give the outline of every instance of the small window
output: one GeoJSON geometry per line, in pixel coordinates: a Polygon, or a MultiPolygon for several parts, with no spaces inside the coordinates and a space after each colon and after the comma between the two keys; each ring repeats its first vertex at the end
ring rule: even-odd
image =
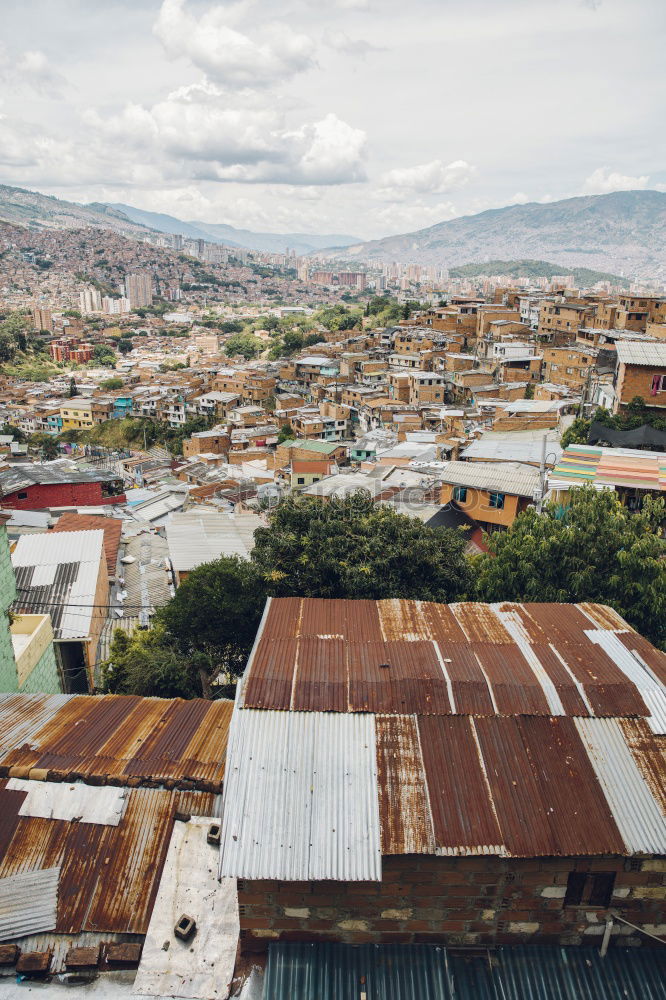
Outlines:
{"type": "Polygon", "coordinates": [[[466,502],[467,498],[467,487],[461,486],[456,486],[453,491],[453,497],[454,501],[461,503],[466,502]]]}
{"type": "Polygon", "coordinates": [[[568,877],[566,894],[564,899],[563,906],[590,906],[604,909],[610,905],[615,881],[615,873],[597,873],[571,872],[568,877]]]}
{"type": "Polygon", "coordinates": [[[305,478],[303,477],[298,477],[297,480],[297,484],[300,485],[304,485],[305,481],[305,478]]]}
{"type": "Polygon", "coordinates": [[[500,510],[504,508],[505,496],[503,493],[495,492],[491,492],[489,495],[489,504],[490,508],[500,510]]]}
{"type": "Polygon", "coordinates": [[[28,497],[28,492],[26,491],[22,491],[17,494],[19,500],[20,499],[27,499],[28,497]]]}

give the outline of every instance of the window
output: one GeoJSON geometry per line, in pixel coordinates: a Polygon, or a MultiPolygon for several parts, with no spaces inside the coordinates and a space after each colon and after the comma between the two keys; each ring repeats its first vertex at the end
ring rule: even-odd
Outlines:
{"type": "Polygon", "coordinates": [[[28,497],[28,493],[27,491],[23,491],[18,493],[18,499],[27,499],[28,497]]]}
{"type": "Polygon", "coordinates": [[[303,477],[298,477],[297,480],[297,484],[300,485],[304,485],[305,481],[305,478],[303,477]]]}
{"type": "Polygon", "coordinates": [[[489,492],[489,505],[491,509],[501,510],[504,508],[505,496],[503,493],[497,492],[489,492]]]}
{"type": "Polygon", "coordinates": [[[462,503],[466,502],[467,498],[467,487],[461,486],[455,486],[453,492],[453,500],[457,502],[462,503]]]}
{"type": "Polygon", "coordinates": [[[589,906],[601,908],[607,908],[610,904],[615,881],[615,873],[599,873],[571,872],[568,877],[566,893],[563,904],[564,907],[573,906],[589,906]]]}

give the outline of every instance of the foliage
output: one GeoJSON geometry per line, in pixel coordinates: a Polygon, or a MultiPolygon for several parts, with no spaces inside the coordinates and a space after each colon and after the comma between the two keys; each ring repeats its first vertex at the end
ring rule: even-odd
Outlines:
{"type": "Polygon", "coordinates": [[[491,551],[474,559],[476,598],[485,601],[574,602],[589,601],[610,605],[634,627],[657,645],[666,645],[666,541],[657,534],[666,515],[664,500],[646,499],[641,513],[630,513],[619,501],[614,491],[598,491],[588,485],[572,488],[568,507],[550,503],[540,517],[534,509],[522,512],[506,532],[491,534],[485,541],[491,551]]]}
{"type": "Polygon", "coordinates": [[[163,629],[157,626],[147,630],[137,630],[131,636],[121,629],[117,629],[111,642],[109,659],[101,665],[102,687],[105,693],[151,696],[191,698],[201,696],[201,686],[197,672],[183,658],[163,629]]]}
{"type": "Polygon", "coordinates": [[[28,332],[31,327],[30,317],[17,310],[8,313],[0,323],[0,362],[11,362],[18,351],[25,352],[28,347],[28,332]]]}
{"type": "Polygon", "coordinates": [[[62,314],[64,317],[71,318],[82,319],[82,313],[77,309],[66,309],[62,314]]]}
{"type": "Polygon", "coordinates": [[[93,361],[104,366],[115,366],[117,358],[115,353],[109,346],[102,344],[96,344],[93,349],[93,361]]]}
{"type": "Polygon", "coordinates": [[[623,412],[615,414],[604,408],[598,408],[590,419],[576,419],[565,432],[562,437],[561,444],[564,449],[571,444],[586,444],[592,422],[597,422],[609,428],[624,431],[636,429],[646,424],[657,430],[666,431],[666,418],[647,407],[645,401],[642,397],[634,397],[623,412]]]}
{"type": "Polygon", "coordinates": [[[327,330],[334,331],[347,331],[359,326],[362,315],[362,312],[360,308],[350,309],[340,304],[324,308],[315,314],[314,319],[315,323],[323,325],[327,330]]]}
{"type": "Polygon", "coordinates": [[[449,269],[450,278],[472,278],[484,276],[504,275],[516,278],[526,277],[531,278],[551,278],[558,275],[573,274],[576,287],[589,287],[601,281],[607,281],[626,289],[630,288],[630,282],[625,278],[606,272],[598,271],[583,267],[573,268],[568,265],[554,264],[543,260],[525,259],[521,260],[493,260],[482,263],[472,263],[449,269]]]}
{"type": "Polygon", "coordinates": [[[526,386],[524,398],[527,399],[534,399],[534,382],[528,382],[526,386]]]}
{"type": "Polygon", "coordinates": [[[0,434],[7,436],[13,436],[18,443],[23,443],[27,440],[27,436],[21,428],[9,424],[5,424],[0,427],[0,434]]]}
{"type": "Polygon", "coordinates": [[[225,353],[229,356],[241,356],[248,360],[252,359],[260,353],[263,349],[263,344],[259,339],[250,334],[244,333],[239,333],[230,337],[224,346],[225,353]]]}
{"type": "Polygon", "coordinates": [[[277,441],[278,445],[291,438],[293,434],[293,432],[291,427],[287,422],[280,427],[278,434],[277,441]]]}
{"type": "Polygon", "coordinates": [[[43,461],[50,461],[59,457],[60,453],[57,440],[53,435],[43,432],[37,432],[30,436],[30,446],[40,450],[40,456],[43,461]]]}
{"type": "Polygon", "coordinates": [[[131,338],[125,337],[121,337],[118,343],[118,349],[120,353],[124,355],[128,354],[132,351],[133,347],[133,343],[131,338]]]}
{"type": "Polygon", "coordinates": [[[70,398],[75,398],[78,394],[78,390],[76,385],[75,378],[72,376],[69,383],[68,396],[70,398]]]}
{"type": "Polygon", "coordinates": [[[236,675],[242,673],[257,630],[265,602],[266,587],[259,569],[252,563],[235,556],[222,558],[198,567],[190,573],[177,589],[175,597],[157,613],[157,620],[179,653],[194,664],[199,674],[204,695],[209,697],[210,687],[221,673],[236,675]]]}
{"type": "Polygon", "coordinates": [[[123,380],[120,378],[110,378],[100,383],[100,388],[107,390],[116,390],[122,388],[123,384],[123,380]]]}
{"type": "Polygon", "coordinates": [[[272,595],[375,599],[396,597],[447,602],[461,595],[469,586],[469,572],[464,553],[465,541],[463,533],[457,529],[429,528],[416,519],[396,512],[388,506],[377,506],[367,491],[360,490],[348,496],[327,501],[301,495],[285,498],[271,511],[269,527],[256,530],[253,560],[262,571],[272,595]]]}

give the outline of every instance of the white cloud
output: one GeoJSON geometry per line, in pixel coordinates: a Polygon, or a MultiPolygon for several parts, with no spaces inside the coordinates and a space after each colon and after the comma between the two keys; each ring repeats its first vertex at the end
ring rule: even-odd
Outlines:
{"type": "Polygon", "coordinates": [[[420,201],[407,204],[393,204],[384,208],[377,213],[376,218],[380,231],[391,233],[407,232],[427,227],[455,217],[460,214],[452,202],[441,202],[434,205],[428,205],[420,201]]]}
{"type": "Polygon", "coordinates": [[[53,67],[44,53],[39,50],[26,50],[19,57],[11,58],[4,49],[0,49],[0,80],[8,86],[16,88],[27,86],[44,96],[59,97],[67,82],[64,76],[53,67]]]}
{"type": "Polygon", "coordinates": [[[238,18],[244,9],[244,5],[229,6],[216,4],[197,18],[186,5],[186,0],[164,0],[153,29],[170,57],[185,57],[216,82],[232,88],[264,88],[288,79],[314,65],[315,42],[309,37],[295,31],[287,24],[278,22],[261,26],[258,40],[253,39],[229,23],[238,18]]]}
{"type": "Polygon", "coordinates": [[[625,175],[615,171],[611,171],[606,167],[598,167],[585,181],[583,187],[583,194],[604,194],[616,191],[627,190],[641,190],[647,188],[649,181],[649,175],[633,176],[625,175]]]}
{"type": "Polygon", "coordinates": [[[396,168],[385,173],[380,177],[377,195],[381,200],[391,201],[408,199],[414,195],[435,194],[444,193],[467,184],[475,172],[475,167],[463,160],[457,160],[446,165],[439,159],[409,168],[396,168]]]}
{"type": "Polygon", "coordinates": [[[325,44],[336,51],[359,58],[363,58],[370,53],[384,51],[381,47],[375,45],[363,39],[353,39],[345,32],[341,30],[334,30],[324,32],[323,40],[325,44]]]}

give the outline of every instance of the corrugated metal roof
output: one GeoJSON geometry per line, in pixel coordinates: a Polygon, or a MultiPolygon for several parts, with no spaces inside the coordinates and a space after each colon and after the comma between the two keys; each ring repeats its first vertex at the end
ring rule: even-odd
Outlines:
{"type": "Polygon", "coordinates": [[[280,943],[270,944],[264,987],[264,1000],[378,1000],[547,1000],[663,1000],[666,977],[666,948],[612,948],[603,959],[597,949],[548,947],[533,945],[485,950],[480,953],[455,953],[434,945],[352,945],[325,943],[280,943]]]}
{"type": "Polygon", "coordinates": [[[666,657],[636,633],[612,610],[599,605],[517,604],[462,603],[447,605],[405,600],[357,601],[286,598],[271,599],[242,688],[241,704],[249,708],[424,714],[452,714],[650,716],[656,731],[666,729],[666,698],[660,678],[666,675],[666,657]]]}
{"type": "Polygon", "coordinates": [[[628,341],[618,340],[616,346],[617,358],[620,363],[654,367],[666,367],[666,344],[658,342],[650,343],[638,341],[628,341]]]}
{"type": "Polygon", "coordinates": [[[65,459],[44,463],[22,463],[0,470],[0,495],[4,496],[37,484],[51,485],[56,484],[104,482],[118,478],[115,474],[84,469],[65,459]]]}
{"type": "Polygon", "coordinates": [[[259,879],[272,878],[300,881],[325,879],[377,881],[382,877],[374,716],[364,715],[243,711],[235,712],[230,731],[224,797],[221,861],[221,875],[259,879]]]}
{"type": "Polygon", "coordinates": [[[189,511],[172,514],[166,526],[166,535],[170,557],[175,569],[179,571],[190,571],[200,565],[223,556],[237,555],[248,559],[254,545],[254,531],[263,524],[262,518],[252,513],[233,514],[214,511],[189,511]]]}
{"type": "Polygon", "coordinates": [[[56,866],[38,871],[22,873],[10,877],[0,878],[0,941],[12,940],[21,935],[54,930],[56,926],[60,867],[56,866]]]}
{"type": "Polygon", "coordinates": [[[19,811],[20,816],[27,817],[64,820],[95,824],[116,826],[120,823],[126,804],[127,789],[115,787],[93,787],[80,783],[66,784],[11,778],[6,783],[7,790],[25,793],[25,799],[19,811]]]}
{"type": "Polygon", "coordinates": [[[93,781],[105,778],[121,786],[129,776],[153,782],[187,782],[204,791],[220,791],[224,774],[227,738],[233,703],[225,700],[218,701],[147,698],[113,695],[95,696],[15,695],[0,698],[0,765],[6,772],[11,766],[34,767],[47,770],[52,777],[67,781],[73,776],[93,781]]]}
{"type": "Polygon", "coordinates": [[[453,461],[446,464],[438,473],[438,479],[447,484],[459,485],[477,489],[504,492],[512,495],[532,498],[539,485],[539,470],[532,465],[523,465],[517,462],[475,462],[453,461]]]}
{"type": "Polygon", "coordinates": [[[104,557],[104,532],[100,530],[24,535],[20,537],[12,554],[18,593],[14,606],[17,611],[23,610],[51,615],[55,637],[59,639],[86,638],[90,633],[101,561],[104,557]]]}
{"type": "MultiPolygon", "coordinates": [[[[54,867],[60,867],[56,920],[52,927],[57,934],[78,934],[84,931],[145,934],[163,867],[176,811],[213,816],[218,804],[213,794],[142,788],[128,790],[125,813],[117,826],[86,822],[21,816],[20,809],[26,794],[0,787],[0,881],[20,874],[35,873],[54,867]]],[[[86,793],[91,802],[105,789],[87,788],[86,793]]],[[[16,937],[28,931],[17,929],[16,937]]]]}

